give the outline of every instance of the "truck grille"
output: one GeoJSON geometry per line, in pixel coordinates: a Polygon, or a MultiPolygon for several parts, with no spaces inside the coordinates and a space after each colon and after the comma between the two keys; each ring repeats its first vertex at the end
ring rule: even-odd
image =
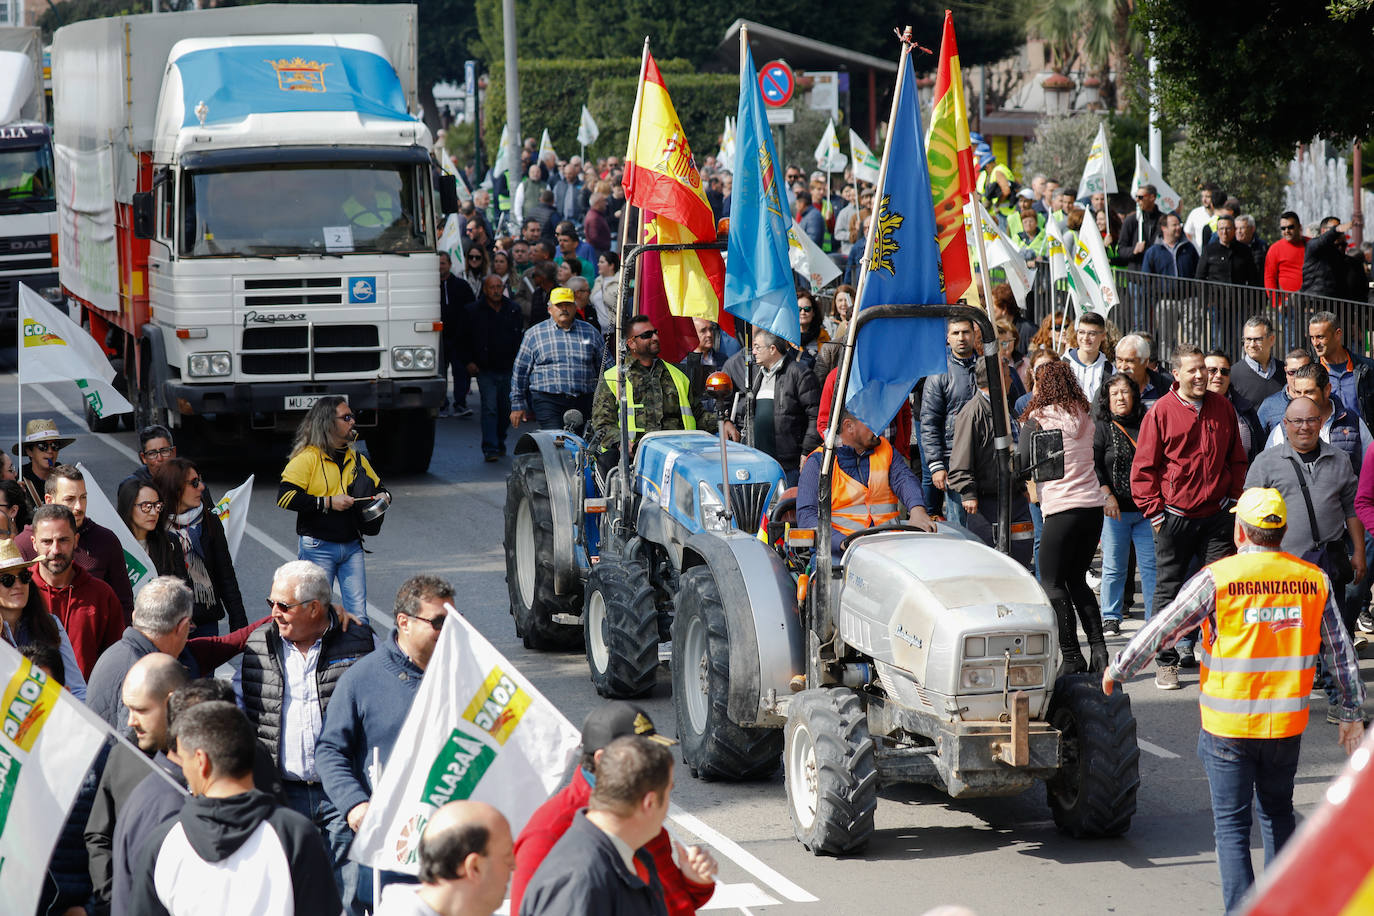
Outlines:
{"type": "Polygon", "coordinates": [[[339,277],[307,277],[299,278],[282,277],[244,280],[244,308],[305,305],[337,305],[344,303],[344,280],[339,277]]]}
{"type": "Polygon", "coordinates": [[[772,484],[767,482],[759,483],[732,484],[730,488],[731,508],[736,520],[736,527],[747,532],[756,532],[767,506],[767,500],[772,484]]]}
{"type": "Polygon", "coordinates": [[[253,375],[311,375],[377,372],[381,366],[381,353],[378,329],[371,325],[322,325],[314,327],[292,325],[288,326],[251,327],[243,330],[241,360],[243,373],[253,375]]]}

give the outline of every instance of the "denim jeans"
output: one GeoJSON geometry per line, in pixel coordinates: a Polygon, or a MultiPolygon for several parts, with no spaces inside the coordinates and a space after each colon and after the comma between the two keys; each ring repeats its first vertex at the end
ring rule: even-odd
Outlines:
{"type": "Polygon", "coordinates": [[[1131,544],[1135,545],[1138,569],[1141,579],[1146,621],[1151,618],[1153,611],[1152,605],[1155,588],[1155,570],[1153,528],[1140,512],[1122,512],[1120,520],[1105,518],[1101,541],[1102,557],[1102,588],[1103,619],[1122,620],[1125,601],[1126,576],[1131,544]]]}
{"type": "Polygon", "coordinates": [[[1276,739],[1242,739],[1217,737],[1201,729],[1197,750],[1209,780],[1218,862],[1222,880],[1223,901],[1227,914],[1237,912],[1240,901],[1254,880],[1250,849],[1253,802],[1259,813],[1260,829],[1267,867],[1295,830],[1295,818],[1292,800],[1301,739],[1301,735],[1276,739]]]}
{"type": "Polygon", "coordinates": [[[584,425],[590,419],[592,394],[574,395],[566,395],[530,390],[529,395],[529,410],[534,414],[536,428],[543,430],[562,430],[564,426],[564,417],[567,411],[576,410],[582,414],[584,425]]]}
{"type": "Polygon", "coordinates": [[[324,570],[331,584],[337,580],[344,610],[363,621],[368,622],[366,607],[366,582],[363,547],[360,540],[345,543],[329,541],[307,536],[299,536],[298,558],[312,562],[324,570]]]}
{"type": "Polygon", "coordinates": [[[311,820],[329,852],[336,885],[345,902],[356,893],[357,867],[348,868],[347,852],[352,839],[352,831],[348,829],[345,817],[339,813],[328,797],[320,783],[304,783],[284,779],[282,784],[287,806],[311,820]]]}
{"type": "Polygon", "coordinates": [[[1031,502],[1030,507],[1030,514],[1034,532],[1033,543],[1032,571],[1038,578],[1040,574],[1039,556],[1041,537],[1043,526],[1043,515],[1039,502],[1031,502]]]}
{"type": "Polygon", "coordinates": [[[482,452],[486,455],[505,454],[505,438],[509,427],[511,372],[482,370],[477,376],[481,406],[482,452]]]}

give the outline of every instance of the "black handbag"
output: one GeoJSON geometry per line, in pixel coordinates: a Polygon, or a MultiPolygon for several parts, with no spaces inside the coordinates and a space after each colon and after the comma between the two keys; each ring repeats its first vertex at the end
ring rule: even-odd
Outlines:
{"type": "Polygon", "coordinates": [[[1032,433],[1031,444],[1031,465],[1029,469],[1033,482],[1040,483],[1064,479],[1065,474],[1065,454],[1063,432],[1057,429],[1037,429],[1032,433]]]}
{"type": "MultiPolygon", "coordinates": [[[[1334,586],[1344,586],[1354,580],[1354,570],[1343,540],[1338,538],[1321,544],[1303,554],[1301,558],[1318,566],[1327,573],[1334,586]]],[[[1292,463],[1298,478],[1309,517],[1310,525],[1314,541],[1318,536],[1317,521],[1306,478],[1306,473],[1299,462],[1291,456],[1286,456],[1286,460],[1292,463]]]]}

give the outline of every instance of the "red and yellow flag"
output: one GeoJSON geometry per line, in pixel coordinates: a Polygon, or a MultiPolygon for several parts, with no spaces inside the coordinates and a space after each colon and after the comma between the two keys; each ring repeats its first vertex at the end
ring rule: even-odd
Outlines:
{"type": "MultiPolygon", "coordinates": [[[[688,142],[656,63],[646,48],[630,131],[623,182],[628,202],[646,212],[646,243],[677,244],[714,241],[716,237],[714,215],[706,195],[688,142]]],[[[659,256],[668,308],[674,316],[718,319],[723,296],[724,266],[720,251],[663,252],[659,256]]]]}
{"type": "Polygon", "coordinates": [[[968,242],[965,231],[964,208],[974,192],[976,179],[960,65],[951,13],[947,10],[944,22],[942,44],[926,147],[947,303],[955,303],[961,298],[978,298],[970,264],[968,242]]]}

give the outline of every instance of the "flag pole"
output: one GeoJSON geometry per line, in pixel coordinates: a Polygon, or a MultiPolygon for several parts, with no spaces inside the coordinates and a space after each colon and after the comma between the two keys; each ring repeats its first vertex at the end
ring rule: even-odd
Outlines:
{"type": "MultiPolygon", "coordinates": [[[[980,275],[984,296],[984,305],[989,321],[993,328],[993,340],[984,342],[984,356],[993,356],[1000,374],[1003,366],[993,310],[993,306],[984,231],[984,216],[991,224],[991,218],[984,208],[980,199],[976,196],[970,196],[978,223],[975,234],[977,242],[980,275]]],[[[1002,416],[1006,417],[1007,428],[998,432],[997,439],[1002,439],[1001,443],[993,442],[996,448],[1005,448],[1010,451],[1012,443],[1011,416],[1009,407],[1007,385],[999,382],[1003,411],[1002,416]]],[[[949,490],[946,490],[946,499],[950,498],[949,490]]],[[[1008,543],[1011,535],[1008,531],[1008,543]]]]}
{"type": "MultiPolygon", "coordinates": [[[[741,437],[745,445],[754,445],[754,423],[755,397],[752,389],[754,362],[752,351],[753,323],[745,322],[744,360],[745,364],[745,390],[744,395],[745,407],[742,419],[744,427],[741,437]]],[[[740,30],[739,66],[741,75],[745,72],[748,49],[748,26],[742,23],[740,30]]],[[[738,150],[735,157],[738,161],[738,150]]]]}
{"type": "MultiPolygon", "coordinates": [[[[379,747],[374,746],[371,750],[371,765],[370,782],[373,787],[379,786],[381,779],[381,771],[379,747]]],[[[375,863],[375,857],[372,869],[373,913],[377,912],[380,906],[381,889],[380,884],[381,870],[375,863]]]]}
{"type": "MultiPolygon", "coordinates": [[[[616,366],[620,452],[618,463],[620,473],[622,501],[620,516],[622,520],[629,511],[631,491],[628,483],[630,438],[628,428],[628,399],[626,395],[626,370],[624,349],[625,319],[623,308],[618,310],[616,317],[616,366]]],[[[639,125],[649,51],[649,37],[645,35],[641,59],[641,68],[629,136],[629,150],[638,153],[639,125]]],[[[624,303],[626,270],[629,252],[622,232],[622,248],[620,300],[624,303]]],[[[633,298],[637,314],[640,301],[642,268],[636,271],[633,298]]],[[[638,229],[635,239],[635,245],[643,245],[643,212],[641,208],[634,208],[638,214],[638,229]]]]}

